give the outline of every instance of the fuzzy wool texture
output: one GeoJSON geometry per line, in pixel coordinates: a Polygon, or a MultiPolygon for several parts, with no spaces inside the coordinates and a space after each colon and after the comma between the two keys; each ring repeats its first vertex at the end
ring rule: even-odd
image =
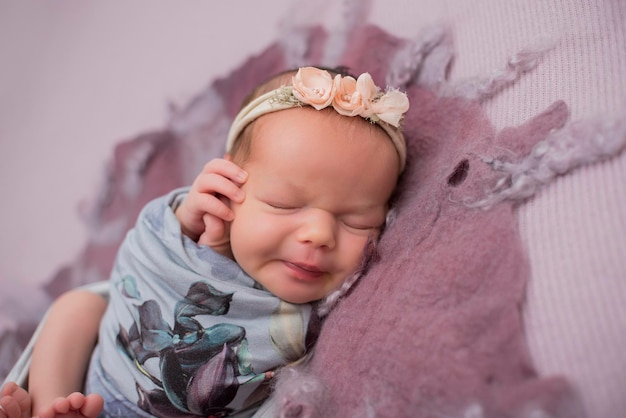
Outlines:
{"type": "Polygon", "coordinates": [[[485,159],[486,162],[503,175],[493,189],[489,191],[484,199],[469,204],[478,207],[489,207],[504,200],[514,200],[521,201],[534,195],[543,186],[548,184],[556,178],[582,166],[599,162],[609,159],[622,152],[626,147],[626,120],[605,121],[596,119],[572,122],[565,128],[552,132],[535,146],[530,153],[518,162],[512,162],[505,159],[485,159]]]}

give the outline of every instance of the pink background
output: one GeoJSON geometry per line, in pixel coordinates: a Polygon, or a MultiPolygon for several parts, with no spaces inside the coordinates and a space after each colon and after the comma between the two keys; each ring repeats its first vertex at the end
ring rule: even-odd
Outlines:
{"type": "Polygon", "coordinates": [[[86,204],[98,189],[115,143],[140,133],[161,127],[167,119],[169,102],[184,104],[215,77],[225,74],[250,54],[259,52],[276,38],[279,20],[290,2],[286,0],[273,0],[269,2],[184,2],[155,2],[11,1],[1,0],[0,5],[0,191],[4,201],[0,223],[0,281],[28,282],[48,279],[58,267],[77,256],[86,239],[86,230],[79,216],[81,205],[86,204]]]}

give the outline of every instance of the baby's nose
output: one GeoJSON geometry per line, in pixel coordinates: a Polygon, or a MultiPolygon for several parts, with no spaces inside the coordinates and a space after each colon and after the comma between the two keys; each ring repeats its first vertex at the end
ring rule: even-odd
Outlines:
{"type": "Polygon", "coordinates": [[[328,212],[317,209],[309,209],[305,215],[306,217],[302,225],[298,231],[298,240],[301,242],[313,245],[315,248],[326,247],[331,249],[335,247],[335,238],[337,222],[334,216],[328,212]]]}

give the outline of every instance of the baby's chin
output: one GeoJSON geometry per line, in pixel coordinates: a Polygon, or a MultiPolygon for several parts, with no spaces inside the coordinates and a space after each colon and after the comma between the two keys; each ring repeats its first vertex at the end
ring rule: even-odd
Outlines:
{"type": "Polygon", "coordinates": [[[281,289],[274,291],[271,289],[266,289],[277,297],[282,300],[288,303],[295,304],[304,304],[313,303],[318,301],[326,297],[327,292],[316,292],[312,293],[302,292],[291,292],[281,289]]]}

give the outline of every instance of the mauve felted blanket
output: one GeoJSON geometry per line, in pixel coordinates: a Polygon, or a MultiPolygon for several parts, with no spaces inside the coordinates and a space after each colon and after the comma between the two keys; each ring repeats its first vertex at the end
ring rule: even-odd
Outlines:
{"type": "Polygon", "coordinates": [[[521,417],[534,413],[555,417],[583,417],[581,407],[563,378],[539,378],[533,368],[525,342],[521,316],[528,265],[519,238],[511,200],[488,207],[475,207],[496,184],[499,177],[493,161],[516,161],[552,130],[561,128],[568,117],[566,105],[557,103],[520,127],[495,132],[476,102],[452,97],[438,97],[430,91],[415,87],[408,90],[411,103],[419,110],[409,113],[405,122],[410,161],[400,186],[395,219],[385,232],[378,247],[379,258],[362,278],[354,290],[326,319],[312,362],[298,375],[285,377],[290,381],[280,388],[286,410],[310,410],[310,416],[339,417],[349,416],[428,417],[452,416],[521,417]],[[310,379],[314,375],[314,393],[294,391],[302,377],[310,379]],[[310,396],[311,403],[300,402],[310,396]]]}

